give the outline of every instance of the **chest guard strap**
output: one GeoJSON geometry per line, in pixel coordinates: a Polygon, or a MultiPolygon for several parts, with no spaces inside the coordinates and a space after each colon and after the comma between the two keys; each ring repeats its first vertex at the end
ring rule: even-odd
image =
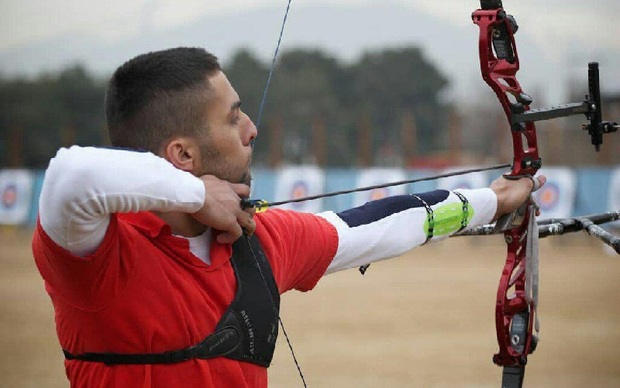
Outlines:
{"type": "Polygon", "coordinates": [[[196,358],[203,359],[222,357],[249,362],[268,368],[273,357],[278,331],[280,297],[271,268],[256,236],[248,238],[243,237],[234,242],[231,262],[237,281],[237,291],[234,299],[218,323],[214,332],[197,344],[186,348],[159,353],[139,354],[99,353],[88,352],[74,355],[63,348],[65,359],[104,363],[108,365],[129,364],[169,364],[181,362],[196,358]]]}

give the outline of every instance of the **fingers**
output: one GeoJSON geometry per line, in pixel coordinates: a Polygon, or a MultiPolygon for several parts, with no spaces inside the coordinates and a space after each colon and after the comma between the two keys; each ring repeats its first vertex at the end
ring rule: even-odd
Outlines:
{"type": "Polygon", "coordinates": [[[229,183],[229,184],[232,189],[238,196],[242,198],[246,198],[250,196],[250,187],[244,184],[239,184],[229,183]]]}
{"type": "MultiPolygon", "coordinates": [[[[256,225],[253,219],[253,217],[256,211],[254,207],[242,209],[239,205],[235,212],[237,222],[243,230],[246,235],[251,236],[254,232],[256,228],[256,225]]],[[[238,195],[240,204],[242,198],[248,198],[250,194],[250,187],[244,184],[234,184],[230,183],[230,186],[234,192],[238,195]]]]}
{"type": "Polygon", "coordinates": [[[542,187],[546,182],[547,180],[546,176],[542,175],[538,175],[540,176],[535,176],[531,178],[533,183],[533,187],[532,191],[536,191],[542,187]]]}
{"type": "Polygon", "coordinates": [[[245,211],[240,209],[235,212],[235,218],[231,218],[229,219],[219,227],[212,225],[211,226],[223,232],[217,235],[217,241],[224,244],[228,243],[232,243],[242,236],[244,234],[249,236],[253,235],[256,229],[256,224],[253,218],[254,212],[245,211]]]}
{"type": "Polygon", "coordinates": [[[240,227],[238,233],[226,232],[219,233],[216,238],[219,243],[224,244],[231,244],[233,243],[242,236],[243,233],[240,227]]]}
{"type": "MultiPolygon", "coordinates": [[[[546,176],[542,175],[532,177],[532,181],[534,184],[532,191],[533,192],[538,190],[545,184],[547,180],[546,176]]],[[[536,210],[535,214],[537,217],[541,215],[540,207],[536,206],[536,210]]]]}
{"type": "Polygon", "coordinates": [[[249,236],[253,235],[256,229],[256,224],[253,218],[253,212],[240,210],[236,212],[236,219],[231,218],[227,220],[219,228],[214,225],[211,226],[223,232],[217,235],[217,241],[224,244],[228,243],[232,243],[242,236],[242,234],[249,236]]]}
{"type": "Polygon", "coordinates": [[[492,182],[490,186],[497,196],[497,209],[494,220],[505,214],[513,213],[530,198],[532,192],[537,190],[545,184],[547,180],[543,174],[532,178],[527,177],[523,177],[519,179],[505,179],[501,177],[492,182]]]}
{"type": "Polygon", "coordinates": [[[256,226],[255,222],[253,218],[253,214],[250,213],[245,211],[242,211],[240,215],[238,215],[237,220],[238,223],[243,230],[243,231],[246,235],[251,236],[254,232],[256,228],[256,226]]]}
{"type": "Polygon", "coordinates": [[[253,234],[256,228],[253,218],[255,211],[254,209],[242,209],[240,205],[241,197],[247,197],[250,193],[250,189],[247,185],[241,184],[232,184],[212,176],[201,177],[205,185],[205,199],[202,208],[197,212],[193,214],[194,218],[201,223],[222,232],[217,236],[217,240],[222,243],[231,243],[237,240],[244,232],[249,235],[253,234]]]}

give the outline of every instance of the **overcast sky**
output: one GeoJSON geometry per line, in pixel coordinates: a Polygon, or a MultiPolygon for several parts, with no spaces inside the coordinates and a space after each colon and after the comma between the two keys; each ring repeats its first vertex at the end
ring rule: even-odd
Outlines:
{"type": "MultiPolygon", "coordinates": [[[[221,15],[227,24],[219,27],[216,42],[197,32],[181,44],[208,45],[224,60],[227,49],[241,41],[231,37],[253,37],[244,47],[252,49],[264,59],[271,58],[287,0],[0,0],[0,74],[37,74],[43,71],[52,71],[77,61],[103,74],[109,73],[120,63],[138,53],[162,48],[164,38],[193,23],[203,23],[221,15]],[[262,29],[259,21],[250,22],[240,16],[253,8],[274,15],[262,29]],[[130,43],[145,35],[160,40],[141,45],[130,43]],[[127,42],[134,51],[127,54],[127,42]]],[[[306,39],[297,38],[296,42],[330,47],[336,57],[345,57],[345,50],[365,48],[359,38],[370,44],[379,42],[384,47],[405,42],[414,33],[427,52],[454,81],[452,92],[468,97],[472,87],[472,75],[476,75],[474,85],[480,85],[474,65],[457,56],[458,48],[434,47],[438,42],[433,43],[434,26],[444,23],[455,27],[454,31],[465,31],[469,34],[474,31],[469,14],[479,6],[479,0],[293,0],[288,30],[284,35],[284,46],[293,42],[293,35],[301,33],[306,39]],[[292,26],[313,8],[321,10],[320,15],[342,15],[342,9],[351,8],[353,14],[364,6],[370,18],[380,18],[379,6],[393,5],[392,9],[407,7],[415,11],[419,21],[426,15],[435,22],[417,30],[402,20],[408,31],[399,32],[402,24],[390,25],[390,21],[374,20],[374,30],[351,35],[360,28],[357,19],[338,17],[328,29],[337,33],[317,38],[323,32],[320,23],[311,23],[301,30],[292,26]],[[394,42],[381,38],[391,26],[394,42]]],[[[585,80],[586,63],[593,60],[601,62],[601,80],[604,92],[620,94],[620,77],[615,76],[620,63],[620,0],[503,0],[506,10],[515,16],[520,26],[518,37],[521,56],[528,64],[520,74],[531,90],[537,85],[545,85],[547,97],[554,101],[562,101],[570,80],[585,80]]]]}
{"type": "MultiPolygon", "coordinates": [[[[0,0],[0,51],[67,33],[99,36],[111,41],[131,37],[145,28],[162,29],[185,23],[205,14],[231,13],[244,9],[281,5],[283,12],[287,0],[105,0],[0,0]]],[[[518,20],[528,20],[531,26],[526,33],[535,35],[564,49],[571,45],[583,46],[593,42],[613,50],[620,50],[620,22],[620,0],[504,0],[504,5],[509,12],[518,15],[518,20]]],[[[425,11],[452,23],[462,25],[470,22],[463,17],[479,6],[479,2],[472,0],[394,0],[390,2],[425,11]]],[[[367,0],[293,0],[292,7],[307,5],[323,6],[332,5],[372,6],[387,1],[367,0]]]]}

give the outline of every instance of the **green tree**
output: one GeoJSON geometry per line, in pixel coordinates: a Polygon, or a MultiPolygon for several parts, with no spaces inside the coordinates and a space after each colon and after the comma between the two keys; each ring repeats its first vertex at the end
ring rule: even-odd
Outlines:
{"type": "Polygon", "coordinates": [[[105,89],[104,83],[95,79],[87,73],[86,69],[80,65],[76,65],[62,71],[59,75],[56,82],[57,93],[61,103],[63,111],[66,112],[62,120],[64,135],[63,141],[67,144],[96,145],[101,144],[105,127],[104,107],[105,89]]]}
{"type": "Polygon", "coordinates": [[[448,84],[447,80],[432,63],[428,61],[417,46],[382,50],[377,52],[366,52],[357,64],[352,65],[353,89],[355,109],[360,115],[365,114],[371,117],[373,128],[373,143],[378,147],[388,144],[399,144],[399,137],[404,113],[412,112],[417,129],[418,154],[423,154],[441,147],[438,134],[446,127],[446,107],[440,100],[440,92],[448,84]]]}
{"type": "MultiPolygon", "coordinates": [[[[288,162],[317,162],[330,166],[355,166],[362,153],[367,161],[366,152],[378,154],[388,146],[401,156],[388,162],[397,166],[408,153],[398,147],[402,144],[403,122],[415,120],[419,155],[437,150],[445,136],[447,108],[440,100],[440,93],[448,82],[416,47],[366,52],[356,63],[345,66],[333,56],[319,49],[294,49],[283,52],[278,61],[263,112],[254,160],[259,164],[274,163],[274,154],[288,162]]],[[[46,74],[34,79],[0,79],[0,167],[20,165],[28,167],[44,167],[59,147],[72,144],[99,145],[103,143],[105,123],[103,104],[105,85],[78,64],[54,74],[46,74]]],[[[244,111],[256,121],[271,63],[264,63],[248,50],[239,50],[223,68],[242,99],[244,111]]]]}
{"type": "Polygon", "coordinates": [[[103,103],[104,89],[103,84],[90,76],[83,67],[76,65],[68,68],[57,74],[44,74],[33,80],[22,79],[0,80],[0,135],[3,140],[0,150],[0,166],[20,166],[40,168],[45,167],[50,159],[59,147],[72,144],[91,145],[100,145],[102,141],[102,131],[104,127],[103,103]]]}
{"type": "MultiPolygon", "coordinates": [[[[342,102],[339,93],[339,87],[343,85],[344,71],[336,59],[320,50],[302,49],[285,51],[280,58],[273,83],[269,115],[270,119],[280,119],[284,126],[284,137],[282,141],[285,151],[285,158],[291,162],[305,162],[312,161],[312,142],[317,141],[331,145],[334,134],[343,128],[342,102]],[[327,133],[321,134],[321,127],[327,133]]],[[[338,154],[331,150],[326,153],[331,157],[338,154]]]]}

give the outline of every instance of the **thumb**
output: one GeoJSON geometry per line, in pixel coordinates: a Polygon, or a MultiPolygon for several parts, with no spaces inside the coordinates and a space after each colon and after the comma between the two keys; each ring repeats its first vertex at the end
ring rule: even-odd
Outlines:
{"type": "Polygon", "coordinates": [[[533,185],[534,183],[532,191],[536,191],[542,187],[547,181],[547,180],[546,176],[542,175],[538,175],[540,176],[534,176],[532,179],[533,185]]]}
{"type": "Polygon", "coordinates": [[[241,227],[240,229],[240,226],[238,231],[223,231],[217,235],[216,240],[221,244],[231,244],[235,242],[241,235],[243,233],[241,227]]]}

